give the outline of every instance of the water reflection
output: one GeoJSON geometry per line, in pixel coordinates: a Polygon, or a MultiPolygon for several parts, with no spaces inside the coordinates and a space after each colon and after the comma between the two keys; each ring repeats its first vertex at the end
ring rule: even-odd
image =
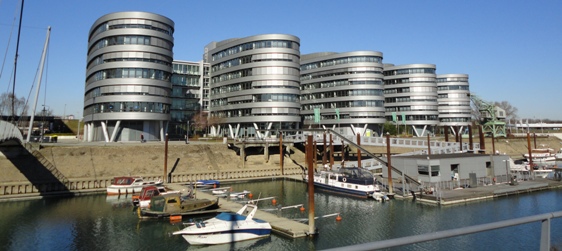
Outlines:
{"type": "MultiPolygon", "coordinates": [[[[183,228],[182,223],[171,223],[166,220],[139,220],[132,206],[130,197],[109,197],[101,195],[0,203],[0,250],[269,250],[311,250],[331,248],[431,232],[562,210],[562,194],[558,189],[460,205],[443,207],[416,203],[409,200],[394,200],[384,203],[332,194],[318,190],[315,195],[315,212],[317,216],[340,212],[343,219],[338,222],[332,217],[315,220],[320,233],[313,238],[290,239],[273,234],[270,238],[219,246],[190,246],[179,236],[171,236],[172,232],[183,228]]],[[[395,250],[536,250],[539,246],[540,223],[537,223],[402,247],[395,250]]],[[[308,218],[307,211],[302,212],[297,208],[277,210],[280,206],[303,204],[307,207],[306,183],[280,180],[270,180],[233,184],[228,184],[234,191],[251,190],[254,198],[275,196],[278,204],[274,205],[269,201],[259,201],[259,206],[281,216],[294,219],[308,218]]],[[[552,240],[560,249],[562,242],[562,219],[555,219],[551,221],[552,240]]]]}

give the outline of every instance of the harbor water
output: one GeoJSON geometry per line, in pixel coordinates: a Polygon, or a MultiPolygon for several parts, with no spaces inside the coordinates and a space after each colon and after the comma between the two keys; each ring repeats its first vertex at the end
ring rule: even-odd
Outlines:
{"type": "MultiPolygon", "coordinates": [[[[319,250],[446,230],[562,210],[562,190],[547,190],[452,206],[440,206],[417,203],[410,199],[402,200],[397,199],[384,203],[315,190],[315,216],[340,213],[342,221],[336,221],[334,217],[318,218],[315,223],[318,229],[317,236],[291,239],[273,234],[267,238],[226,245],[208,246],[191,246],[180,237],[170,234],[182,227],[182,223],[171,223],[167,220],[139,220],[132,205],[130,196],[107,196],[103,194],[64,198],[53,198],[36,200],[5,202],[0,203],[0,250],[214,250],[319,250]]],[[[393,250],[539,250],[540,222],[518,226],[394,248],[393,250]]],[[[278,211],[280,207],[303,204],[306,209],[308,202],[306,183],[291,180],[275,179],[222,185],[232,187],[233,191],[251,190],[254,199],[275,196],[277,204],[273,205],[271,201],[260,201],[258,206],[275,214],[293,219],[308,219],[307,209],[303,213],[298,207],[278,211]]],[[[562,249],[562,219],[556,218],[551,221],[551,242],[553,247],[562,249]]]]}

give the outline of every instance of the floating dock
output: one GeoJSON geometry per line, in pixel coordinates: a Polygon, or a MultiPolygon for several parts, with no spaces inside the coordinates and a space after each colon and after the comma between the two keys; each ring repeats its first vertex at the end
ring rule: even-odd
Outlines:
{"type": "Polygon", "coordinates": [[[443,190],[431,195],[416,193],[417,199],[421,202],[444,205],[449,205],[468,202],[484,200],[489,199],[493,199],[498,197],[509,196],[520,194],[533,192],[542,190],[562,188],[562,184],[560,181],[556,181],[545,179],[536,179],[534,180],[520,181],[515,185],[510,185],[506,183],[484,186],[454,190],[443,190]]]}
{"type": "MultiPolygon", "coordinates": [[[[277,216],[277,215],[260,210],[257,211],[255,217],[270,223],[273,232],[280,235],[291,238],[297,238],[304,237],[309,235],[309,225],[302,223],[286,218],[277,216]]],[[[229,211],[236,212],[244,206],[242,204],[230,201],[222,197],[219,201],[220,208],[229,211]]],[[[187,190],[187,185],[175,183],[176,184],[165,184],[169,189],[174,190],[182,191],[184,194],[187,190]]],[[[214,200],[217,198],[210,194],[200,191],[196,191],[196,197],[202,199],[207,199],[214,200]]]]}

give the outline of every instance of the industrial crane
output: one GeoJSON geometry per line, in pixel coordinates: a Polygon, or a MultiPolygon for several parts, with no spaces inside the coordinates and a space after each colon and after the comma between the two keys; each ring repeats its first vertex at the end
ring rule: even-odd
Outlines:
{"type": "Polygon", "coordinates": [[[480,113],[480,122],[483,127],[483,133],[488,136],[501,137],[506,137],[506,125],[505,121],[506,115],[505,111],[499,107],[495,105],[485,101],[476,95],[471,92],[470,96],[473,103],[480,113]]]}

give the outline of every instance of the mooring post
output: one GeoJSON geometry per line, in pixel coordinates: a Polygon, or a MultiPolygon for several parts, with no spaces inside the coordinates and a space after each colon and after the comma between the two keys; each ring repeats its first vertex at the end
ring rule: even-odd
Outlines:
{"type": "MultiPolygon", "coordinates": [[[[358,163],[358,167],[360,168],[362,167],[361,160],[361,151],[358,147],[357,149],[357,153],[358,163]]],[[[360,135],[361,134],[357,133],[357,145],[359,146],[361,145],[360,141],[361,143],[360,135]]]]}
{"type": "Polygon", "coordinates": [[[330,169],[331,171],[334,163],[334,149],[333,142],[332,133],[330,133],[330,139],[329,137],[330,143],[330,169]]]}
{"type": "Polygon", "coordinates": [[[314,182],[313,159],[313,153],[315,154],[313,146],[313,140],[312,135],[308,135],[307,144],[307,151],[308,175],[308,204],[309,212],[308,216],[309,222],[309,235],[315,235],[315,227],[314,210],[315,212],[314,203],[314,182]]]}
{"type": "Polygon", "coordinates": [[[284,175],[284,160],[283,143],[283,137],[282,133],[279,133],[279,145],[280,159],[280,163],[281,175],[284,175]]]}
{"type": "Polygon", "coordinates": [[[168,150],[168,135],[166,132],[165,137],[165,145],[164,168],[164,172],[163,179],[162,179],[164,183],[168,183],[167,180],[167,168],[168,150]]]}
{"type": "Polygon", "coordinates": [[[323,137],[323,149],[322,166],[325,170],[326,169],[327,161],[327,155],[326,157],[327,151],[327,144],[326,137],[326,133],[324,130],[323,137]]]}
{"type": "Polygon", "coordinates": [[[387,131],[386,137],[387,151],[387,162],[388,180],[388,184],[389,194],[393,194],[392,174],[391,165],[390,139],[390,135],[387,131]]]}

